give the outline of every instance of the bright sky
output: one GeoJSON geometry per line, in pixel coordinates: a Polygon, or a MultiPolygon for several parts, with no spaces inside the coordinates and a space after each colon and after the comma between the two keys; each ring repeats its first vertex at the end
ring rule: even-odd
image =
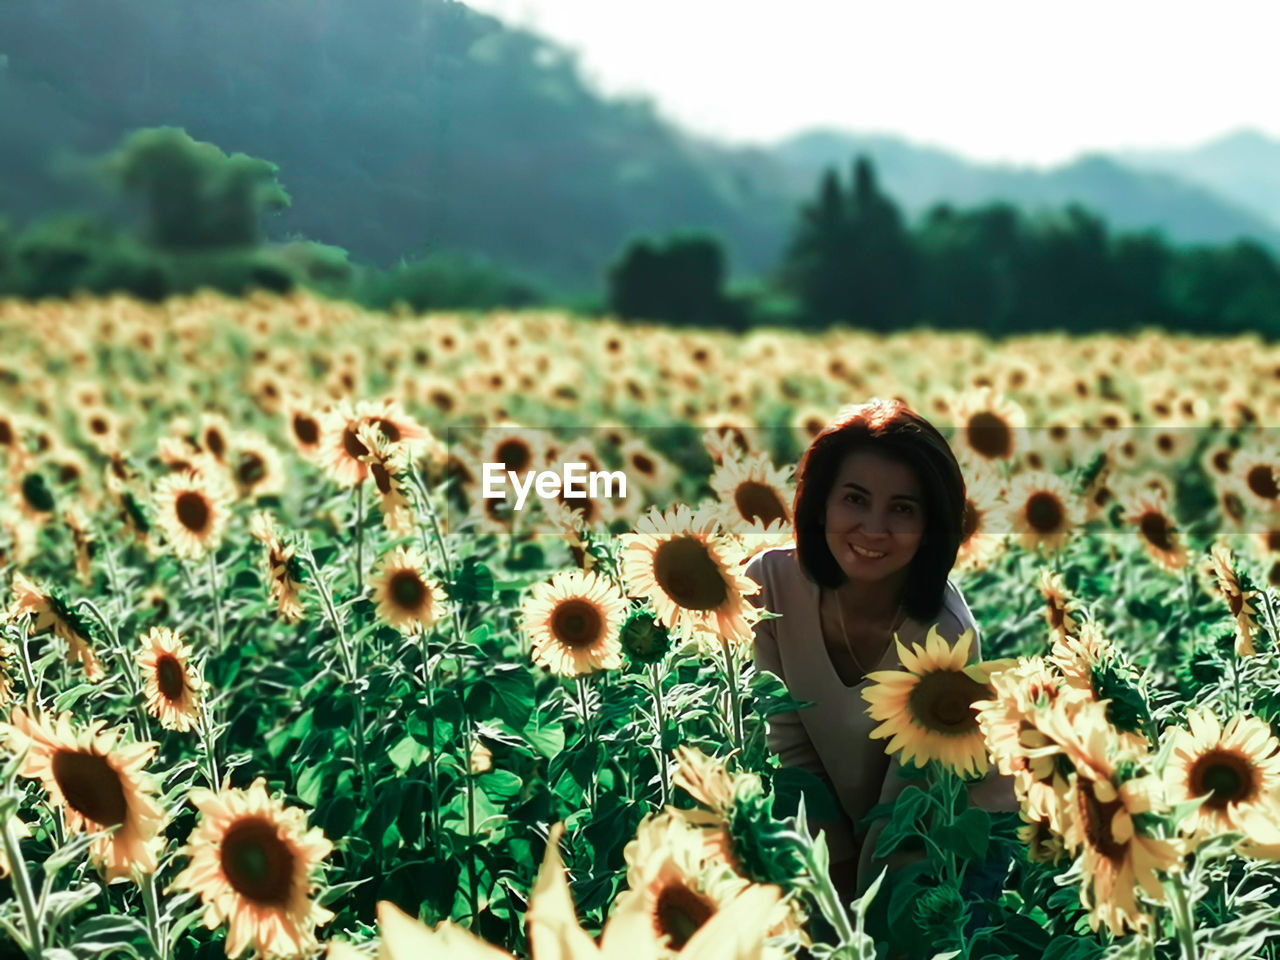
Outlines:
{"type": "Polygon", "coordinates": [[[605,94],[643,93],[651,96],[663,116],[693,130],[731,141],[766,143],[807,128],[825,126],[866,133],[890,133],[982,160],[1047,165],[1069,160],[1085,150],[1190,146],[1246,126],[1280,138],[1280,59],[1274,55],[1280,8],[1273,0],[1215,0],[1211,5],[1143,0],[1076,0],[1066,4],[1035,0],[638,0],[464,0],[468,5],[577,49],[583,75],[605,94]]]}

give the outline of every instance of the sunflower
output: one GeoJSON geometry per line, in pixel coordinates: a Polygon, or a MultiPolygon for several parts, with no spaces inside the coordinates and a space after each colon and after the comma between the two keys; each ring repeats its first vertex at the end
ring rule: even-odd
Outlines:
{"type": "Polygon", "coordinates": [[[1211,547],[1209,562],[1216,588],[1228,606],[1236,628],[1235,653],[1237,657],[1251,657],[1257,653],[1253,640],[1258,630],[1257,616],[1259,611],[1250,603],[1258,595],[1257,591],[1245,589],[1235,563],[1235,558],[1229,546],[1220,539],[1211,547]]]}
{"type": "Polygon", "coordinates": [[[246,499],[279,494],[284,490],[287,480],[283,460],[280,453],[268,439],[257,431],[237,431],[232,438],[228,457],[230,472],[240,498],[246,499]]]}
{"type": "Polygon", "coordinates": [[[1066,785],[1052,755],[1046,755],[1042,749],[1051,745],[1049,738],[1036,724],[1037,714],[1062,698],[1088,699],[1087,694],[1066,684],[1044,658],[1022,659],[1008,669],[994,673],[991,678],[993,698],[972,703],[992,760],[1001,774],[1013,778],[1015,792],[1025,813],[1032,818],[1046,822],[1054,831],[1061,831],[1059,798],[1066,785]]]}
{"type": "Polygon", "coordinates": [[[1062,575],[1047,569],[1042,569],[1039,576],[1038,589],[1046,601],[1045,618],[1051,632],[1055,637],[1063,638],[1079,633],[1079,624],[1072,615],[1078,608],[1078,602],[1066,589],[1063,583],[1062,575]]]}
{"type": "Polygon", "coordinates": [[[794,489],[788,478],[788,472],[774,467],[766,454],[757,454],[741,459],[726,459],[716,470],[710,480],[710,486],[723,505],[721,517],[723,528],[732,530],[743,524],[765,528],[776,523],[788,526],[792,521],[791,504],[794,499],[794,489]]]}
{"type": "Polygon", "coordinates": [[[162,727],[183,732],[190,730],[198,723],[202,706],[202,683],[197,668],[192,662],[192,650],[183,640],[181,634],[164,627],[153,627],[142,639],[143,647],[136,655],[136,661],[142,673],[147,712],[159,719],[162,727]]]}
{"type": "Polygon", "coordinates": [[[1210,709],[1187,711],[1187,728],[1174,728],[1170,734],[1172,751],[1163,773],[1169,801],[1175,804],[1203,797],[1205,803],[1179,826],[1195,843],[1220,833],[1237,831],[1248,834],[1248,820],[1259,816],[1275,821],[1280,818],[1280,745],[1266,721],[1238,714],[1223,727],[1210,709]]]}
{"type": "Polygon", "coordinates": [[[1123,935],[1127,929],[1143,930],[1153,921],[1139,906],[1135,897],[1138,886],[1154,900],[1165,901],[1165,892],[1156,873],[1181,870],[1184,852],[1182,843],[1146,836],[1135,822],[1135,815],[1149,813],[1162,805],[1161,782],[1150,774],[1121,781],[1119,774],[1122,760],[1135,757],[1116,741],[1105,716],[1104,704],[1061,701],[1048,709],[1039,722],[1074,766],[1062,805],[1064,843],[1069,851],[1082,859],[1081,905],[1090,911],[1089,922],[1093,931],[1104,923],[1115,937],[1123,935]]]}
{"type": "Polygon", "coordinates": [[[301,457],[305,460],[312,461],[316,459],[320,452],[323,435],[325,411],[311,402],[296,395],[290,395],[283,404],[283,413],[287,426],[287,434],[301,457]]]}
{"type": "Polygon", "coordinates": [[[227,419],[219,413],[207,411],[201,414],[199,428],[195,436],[195,441],[201,451],[223,466],[227,466],[233,430],[227,419]]]}
{"type": "MultiPolygon", "coordinates": [[[[625,848],[628,888],[617,896],[614,907],[615,912],[637,911],[649,920],[649,937],[659,948],[658,956],[663,959],[681,956],[693,937],[740,896],[752,890],[770,890],[773,904],[777,903],[780,888],[750,884],[727,866],[708,859],[701,831],[680,826],[679,817],[647,817],[639,826],[636,837],[625,848]]],[[[780,919],[767,914],[761,920],[766,930],[780,919]]]]}
{"type": "Polygon", "coordinates": [[[1166,572],[1177,573],[1190,562],[1188,552],[1181,542],[1173,520],[1167,508],[1167,498],[1158,493],[1138,493],[1122,501],[1125,512],[1124,520],[1137,526],[1143,547],[1151,558],[1166,572]]]}
{"type": "Polygon", "coordinates": [[[172,474],[159,479],[153,494],[157,522],[178,557],[196,560],[217,549],[229,520],[233,492],[224,472],[209,460],[200,460],[196,469],[180,474],[172,474]]]}
{"type": "Polygon", "coordinates": [[[868,702],[867,713],[881,724],[869,734],[872,739],[891,738],[885,753],[903,752],[900,761],[904,766],[918,757],[921,765],[935,759],[963,776],[983,776],[989,770],[985,739],[977,720],[974,703],[991,697],[990,676],[1010,664],[998,661],[967,665],[974,638],[973,630],[964,631],[954,646],[948,645],[935,624],[929,631],[924,647],[913,643],[911,651],[895,639],[903,670],[876,671],[867,676],[873,683],[861,693],[868,702]]]}
{"type": "Polygon", "coordinates": [[[1007,543],[1004,531],[992,531],[992,525],[1001,523],[1005,504],[1004,484],[996,473],[980,461],[965,464],[963,471],[966,478],[966,498],[962,519],[962,538],[957,554],[955,565],[956,570],[980,570],[986,568],[1007,543]]]}
{"type": "Polygon", "coordinates": [[[1023,822],[1017,831],[1017,837],[1025,844],[1028,859],[1034,862],[1055,866],[1066,858],[1066,849],[1061,835],[1047,819],[1030,816],[1025,810],[1020,810],[1019,815],[1023,822]]]}
{"type": "Polygon", "coordinates": [[[434,445],[431,433],[408,416],[395,401],[385,400],[380,403],[362,401],[353,408],[347,401],[341,401],[325,418],[320,460],[332,479],[341,487],[352,487],[363,482],[369,475],[369,465],[362,459],[369,454],[369,448],[359,440],[360,427],[367,425],[376,427],[390,443],[402,442],[411,445],[411,452],[416,453],[418,445],[434,445]]]}
{"type": "Polygon", "coordinates": [[[406,634],[415,634],[429,628],[446,613],[444,589],[437,581],[424,573],[428,565],[425,555],[417,548],[396,547],[382,559],[378,572],[369,578],[368,584],[372,590],[377,614],[384,622],[406,634]]]}
{"type": "Polygon", "coordinates": [[[753,441],[755,430],[754,424],[747,419],[730,414],[723,414],[704,422],[705,429],[701,438],[704,446],[715,464],[720,465],[727,461],[745,458],[758,452],[753,441]]]}
{"type": "Polygon", "coordinates": [[[295,555],[296,546],[283,544],[279,538],[271,515],[264,511],[254,515],[250,522],[250,535],[264,544],[265,552],[264,558],[269,580],[270,597],[277,601],[277,614],[285,623],[296,623],[305,615],[305,607],[299,595],[302,585],[300,564],[295,555]]]}
{"type": "Polygon", "coordinates": [[[710,634],[744,646],[753,642],[752,626],[759,614],[746,598],[759,592],[760,586],[745,575],[742,550],[730,538],[720,533],[715,515],[697,514],[682,504],[662,515],[654,508],[638,521],[635,533],[622,535],[622,571],[631,597],[648,597],[661,623],[687,641],[699,634],[710,634]]]}
{"type": "Polygon", "coordinates": [[[357,430],[357,438],[369,451],[360,458],[367,466],[374,483],[385,528],[392,536],[403,537],[412,533],[413,513],[408,493],[409,449],[405,444],[387,440],[381,429],[372,424],[364,424],[357,430]]]}
{"type": "Polygon", "coordinates": [[[651,496],[664,494],[672,490],[680,473],[674,465],[650,446],[638,438],[632,438],[623,444],[619,452],[622,459],[623,468],[629,480],[633,480],[651,496]]]}
{"type": "Polygon", "coordinates": [[[1062,478],[1046,473],[1029,473],[1016,478],[1011,482],[1006,513],[1009,523],[1009,529],[1019,536],[1024,547],[1029,550],[1041,549],[1050,552],[1061,548],[1076,530],[1078,522],[1079,505],[1062,478]]]}
{"type": "Polygon", "coordinates": [[[7,613],[9,619],[30,614],[35,616],[30,632],[35,635],[47,629],[68,643],[66,658],[68,664],[79,660],[89,681],[95,682],[103,678],[104,672],[93,649],[89,624],[79,613],[65,602],[56,590],[42,588],[19,572],[15,572],[11,586],[12,602],[7,613]]]}
{"type": "MultiPolygon", "coordinates": [[[[656,960],[670,955],[671,932],[660,931],[643,898],[616,901],[598,943],[579,926],[559,847],[564,831],[563,823],[553,824],[526,916],[530,944],[536,960],[656,960]]],[[[687,938],[677,956],[690,960],[779,960],[783,954],[763,942],[768,934],[768,924],[782,893],[777,886],[749,886],[687,938]]],[[[418,960],[425,957],[447,956],[453,960],[512,960],[511,955],[491,945],[449,920],[443,921],[433,929],[410,917],[388,901],[379,901],[377,908],[382,960],[418,960]]],[[[364,956],[348,946],[335,943],[329,948],[332,960],[352,960],[364,956]]],[[[686,915],[678,901],[669,904],[677,911],[664,926],[673,926],[686,915]]]]}
{"type": "Polygon", "coordinates": [[[92,586],[92,559],[97,549],[97,539],[86,513],[79,505],[74,503],[62,510],[62,519],[71,533],[76,553],[76,565],[77,575],[82,584],[87,587],[92,586]]]}
{"type": "Polygon", "coordinates": [[[1012,461],[1020,445],[1019,432],[1026,424],[1026,417],[1022,408],[990,387],[979,387],[953,399],[951,406],[957,429],[957,436],[962,448],[988,461],[1012,461]]]}
{"type": "Polygon", "coordinates": [[[611,582],[593,573],[577,571],[559,571],[546,583],[535,585],[521,608],[522,629],[531,639],[533,660],[560,676],[580,676],[600,670],[617,669],[621,664],[620,629],[627,610],[626,600],[611,582]]]}
{"type": "Polygon", "coordinates": [[[27,715],[21,708],[14,708],[8,725],[2,725],[7,749],[16,754],[27,753],[17,774],[42,781],[52,803],[63,806],[68,832],[96,834],[90,848],[91,858],[103,868],[108,882],[130,878],[132,871],[155,873],[164,815],[155,798],[156,783],[143,769],[158,745],[151,742],[121,744],[122,728],[103,730],[106,721],[97,720],[81,731],[75,731],[70,713],[60,714],[55,723],[27,715]]]}
{"type": "Polygon", "coordinates": [[[1249,506],[1265,511],[1280,509],[1280,485],[1277,481],[1277,472],[1280,467],[1280,450],[1273,445],[1264,445],[1255,442],[1238,450],[1232,459],[1232,486],[1249,506]]]}
{"type": "Polygon", "coordinates": [[[308,829],[304,812],[268,795],[264,778],[257,778],[247,790],[225,788],[217,792],[197,787],[188,795],[202,816],[180,853],[192,861],[174,880],[171,888],[199,893],[204,905],[203,921],[210,930],[228,921],[226,955],[234,959],[250,947],[269,957],[301,956],[316,947],[314,927],[325,923],[334,915],[310,899],[312,870],[331,852],[332,846],[318,827],[308,829]]]}

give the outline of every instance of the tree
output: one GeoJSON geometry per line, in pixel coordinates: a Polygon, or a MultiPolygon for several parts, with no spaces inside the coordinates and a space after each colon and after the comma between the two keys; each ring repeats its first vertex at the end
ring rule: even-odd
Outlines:
{"type": "Polygon", "coordinates": [[[781,283],[801,303],[808,327],[844,321],[875,330],[893,330],[912,319],[916,259],[914,244],[893,201],[879,190],[871,162],[862,155],[855,160],[851,189],[844,195],[835,170],[825,171],[814,203],[804,207],[782,269],[781,283]]]}
{"type": "Polygon", "coordinates": [[[195,141],[181,128],[163,127],[137,130],[128,135],[119,148],[105,158],[100,168],[104,178],[126,194],[141,195],[145,204],[145,238],[156,247],[177,251],[227,247],[252,247],[264,241],[259,219],[265,212],[287,208],[291,199],[275,179],[276,165],[238,153],[228,157],[214,144],[195,141]]]}
{"type": "Polygon", "coordinates": [[[624,318],[658,320],[679,324],[736,325],[736,313],[723,292],[726,268],[723,250],[715,238],[703,235],[672,237],[664,246],[658,247],[643,239],[633,241],[618,262],[611,266],[608,277],[610,310],[624,318]]]}

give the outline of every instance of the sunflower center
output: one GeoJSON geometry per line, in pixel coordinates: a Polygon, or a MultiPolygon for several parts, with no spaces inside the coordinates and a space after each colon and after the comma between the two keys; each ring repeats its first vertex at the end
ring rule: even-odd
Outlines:
{"type": "Polygon", "coordinates": [[[719,567],[699,540],[691,537],[679,537],[665,542],[656,549],[653,562],[655,578],[665,593],[680,607],[693,610],[716,610],[728,599],[728,590],[719,567]]]}
{"type": "Polygon", "coordinates": [[[1025,511],[1028,523],[1038,533],[1049,533],[1057,531],[1060,527],[1064,518],[1062,504],[1056,496],[1050,493],[1041,491],[1035,493],[1028,499],[1025,511]]]}
{"type": "Polygon", "coordinates": [[[1079,779],[1078,784],[1079,805],[1088,843],[1104,857],[1118,863],[1124,859],[1127,844],[1118,842],[1113,836],[1111,825],[1116,814],[1122,810],[1123,802],[1119,799],[1104,803],[1098,800],[1091,785],[1079,779]]]}
{"type": "Polygon", "coordinates": [[[157,684],[160,692],[168,701],[175,702],[181,699],[185,688],[184,672],[180,663],[175,657],[169,654],[162,654],[157,658],[156,667],[157,684]]]}
{"type": "Polygon", "coordinates": [[[1140,529],[1144,537],[1153,545],[1164,552],[1172,549],[1171,528],[1163,514],[1156,512],[1147,512],[1141,518],[1139,524],[1140,529]]]}
{"type": "Polygon", "coordinates": [[[570,598],[558,604],[551,616],[551,629],[557,640],[569,647],[577,649],[590,647],[598,641],[603,633],[604,621],[595,605],[582,598],[570,598]]]}
{"type": "Polygon", "coordinates": [[[177,496],[175,504],[175,511],[178,521],[188,530],[194,533],[204,532],[208,524],[210,516],[209,504],[204,496],[196,491],[184,491],[177,496]]]}
{"type": "Polygon", "coordinates": [[[370,472],[374,478],[376,486],[381,494],[385,495],[390,493],[392,488],[390,476],[388,472],[382,464],[376,463],[370,464],[370,472]]]}
{"type": "Polygon", "coordinates": [[[368,448],[360,441],[355,432],[350,426],[343,429],[342,438],[342,443],[344,451],[354,460],[369,454],[368,448]]]}
{"type": "Polygon", "coordinates": [[[754,481],[746,481],[738,485],[734,492],[734,500],[739,513],[750,522],[760,521],[766,527],[774,520],[786,520],[786,509],[776,491],[770,485],[754,481]]]}
{"type": "Polygon", "coordinates": [[[1216,810],[1225,810],[1230,804],[1243,802],[1251,798],[1255,791],[1254,779],[1251,765],[1246,758],[1235,752],[1218,749],[1207,752],[1197,759],[1189,772],[1189,784],[1193,797],[1209,793],[1204,806],[1216,810]]]}
{"type": "Polygon", "coordinates": [[[1280,552],[1280,530],[1269,530],[1266,535],[1266,539],[1267,551],[1273,553],[1280,552]]]}
{"type": "Polygon", "coordinates": [[[1268,465],[1260,464],[1250,469],[1246,478],[1249,489],[1258,496],[1265,499],[1276,499],[1280,493],[1280,489],[1277,485],[1274,470],[1268,465]]]}
{"type": "Polygon", "coordinates": [[[962,673],[944,670],[923,674],[908,696],[908,706],[915,722],[932,733],[958,737],[967,736],[980,728],[971,705],[974,701],[990,695],[990,690],[962,673]]]}
{"type": "Polygon", "coordinates": [[[318,442],[319,436],[319,427],[317,421],[302,414],[295,414],[292,419],[292,428],[297,439],[305,445],[312,445],[318,442]]]}
{"type": "Polygon", "coordinates": [[[392,600],[396,605],[406,610],[416,610],[422,605],[427,593],[426,588],[418,574],[411,570],[399,570],[392,575],[389,582],[389,593],[392,600]]]}
{"type": "Polygon", "coordinates": [[[1221,502],[1223,509],[1233,520],[1238,521],[1242,520],[1245,515],[1245,509],[1243,501],[1235,493],[1228,491],[1222,495],[1221,502]]]}
{"type": "Polygon", "coordinates": [[[225,441],[220,432],[215,429],[211,429],[205,432],[205,442],[207,447],[214,456],[220,460],[224,457],[226,447],[225,441]]]}
{"type": "Polygon", "coordinates": [[[68,804],[85,818],[104,827],[110,827],[125,823],[128,810],[123,785],[119,774],[103,756],[81,751],[61,750],[54,754],[51,765],[54,777],[68,804]]]}
{"type": "Polygon", "coordinates": [[[237,820],[227,831],[221,843],[220,858],[222,870],[231,886],[241,895],[258,904],[277,906],[285,905],[291,896],[294,855],[280,838],[274,825],[262,819],[237,820]]]}
{"type": "Polygon", "coordinates": [[[522,473],[528,469],[532,460],[532,452],[527,444],[517,438],[509,438],[500,443],[495,452],[495,460],[505,465],[505,470],[522,473]]]}
{"type": "Polygon", "coordinates": [[[971,417],[967,425],[967,436],[969,444],[976,452],[990,459],[1005,459],[1012,453],[1012,433],[1007,423],[1000,416],[988,411],[982,411],[971,417]]]}
{"type": "Polygon", "coordinates": [[[715,912],[715,905],[710,899],[692,890],[681,882],[664,885],[658,896],[654,912],[654,926],[659,937],[670,937],[670,948],[677,951],[681,950],[698,930],[709,921],[715,912]]]}
{"type": "Polygon", "coordinates": [[[381,418],[374,418],[371,422],[376,425],[385,439],[390,442],[394,443],[399,441],[402,435],[401,431],[397,425],[389,419],[381,418]]]}
{"type": "Polygon", "coordinates": [[[253,452],[246,452],[242,457],[238,469],[238,476],[241,483],[246,486],[251,486],[261,481],[266,474],[265,463],[261,456],[253,452]]]}

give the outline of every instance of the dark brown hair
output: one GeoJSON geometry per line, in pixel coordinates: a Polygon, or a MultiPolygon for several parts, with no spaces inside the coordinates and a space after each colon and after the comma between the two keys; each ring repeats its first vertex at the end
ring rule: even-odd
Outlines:
{"type": "Polygon", "coordinates": [[[834,589],[847,579],[828,547],[823,526],[828,498],[840,466],[848,454],[859,449],[869,449],[907,465],[914,471],[924,491],[925,531],[909,567],[903,601],[904,610],[915,620],[936,619],[942,608],[946,583],[961,543],[966,490],[960,467],[946,439],[930,423],[897,400],[877,400],[847,410],[817,435],[799,462],[794,507],[796,554],[802,570],[814,583],[834,589]]]}

